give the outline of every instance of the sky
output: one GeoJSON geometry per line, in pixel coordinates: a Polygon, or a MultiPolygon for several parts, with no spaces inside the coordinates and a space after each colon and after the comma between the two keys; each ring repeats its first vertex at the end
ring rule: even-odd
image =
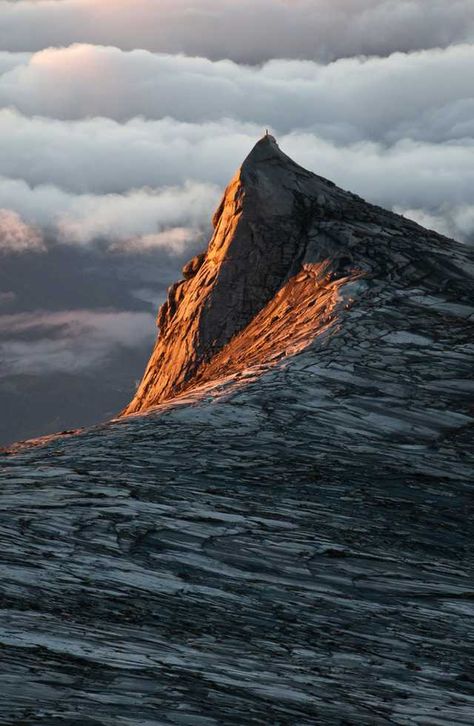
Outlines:
{"type": "Polygon", "coordinates": [[[465,0],[0,0],[0,409],[0,443],[90,423],[115,414],[128,400],[144,367],[156,333],[156,310],[184,262],[208,243],[211,214],[234,171],[268,126],[285,152],[306,167],[369,200],[396,211],[469,245],[474,239],[474,1],[465,0]]]}

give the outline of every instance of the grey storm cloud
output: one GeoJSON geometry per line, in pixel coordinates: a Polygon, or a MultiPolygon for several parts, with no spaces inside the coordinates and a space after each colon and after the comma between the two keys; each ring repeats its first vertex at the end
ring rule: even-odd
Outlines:
{"type": "Polygon", "coordinates": [[[406,51],[429,47],[443,46],[472,39],[474,35],[474,14],[472,0],[107,0],[3,0],[0,4],[0,47],[9,50],[27,51],[79,42],[117,45],[125,49],[142,48],[154,51],[206,56],[214,59],[229,58],[242,63],[259,63],[274,57],[317,59],[325,62],[338,57],[365,54],[386,55],[397,50],[406,51]]]}

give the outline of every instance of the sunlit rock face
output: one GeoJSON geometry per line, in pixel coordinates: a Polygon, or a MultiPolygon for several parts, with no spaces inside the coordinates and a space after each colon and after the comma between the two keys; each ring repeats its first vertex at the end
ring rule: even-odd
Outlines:
{"type": "MultiPolygon", "coordinates": [[[[183,270],[184,280],[173,285],[158,317],[159,334],[157,343],[141,385],[126,413],[143,411],[190,388],[203,378],[202,366],[225,348],[224,359],[233,360],[233,346],[226,347],[236,335],[241,333],[283,288],[293,289],[296,276],[306,271],[315,282],[313,289],[315,298],[324,280],[329,284],[328,274],[336,267],[332,264],[340,253],[339,247],[317,238],[316,220],[321,221],[325,206],[341,204],[344,196],[331,183],[301,168],[281,151],[273,137],[265,136],[256,145],[230,183],[213,220],[215,231],[207,252],[190,261],[183,270]]],[[[268,322],[267,316],[261,316],[261,329],[253,330],[248,342],[254,342],[268,322]]],[[[293,320],[292,330],[287,331],[286,342],[290,342],[293,334],[301,338],[298,322],[293,320]]],[[[259,362],[264,362],[268,354],[275,357],[284,351],[276,344],[259,362]]],[[[282,317],[283,311],[272,306],[273,317],[282,317]]]]}
{"type": "Polygon", "coordinates": [[[0,640],[0,724],[10,724],[239,726],[243,724],[411,726],[473,724],[473,559],[472,472],[473,254],[465,247],[365,202],[292,164],[269,138],[260,142],[230,186],[216,218],[216,234],[206,255],[192,260],[160,316],[161,334],[144,382],[129,411],[149,410],[79,434],[16,448],[0,457],[0,549],[2,553],[0,640]]]}
{"type": "Polygon", "coordinates": [[[305,348],[321,336],[335,331],[346,308],[354,305],[360,314],[371,308],[375,296],[395,297],[394,307],[403,289],[414,288],[422,278],[426,290],[443,287],[448,270],[453,296],[458,288],[462,296],[465,272],[462,264],[457,268],[452,242],[420,228],[416,224],[369,204],[297,165],[281,151],[273,137],[265,136],[256,145],[232,180],[214,217],[215,232],[207,251],[190,261],[183,270],[184,279],[171,287],[168,298],[158,314],[158,339],[142,382],[134,399],[124,413],[128,414],[143,411],[222,376],[235,375],[252,365],[268,366],[305,348]]]}

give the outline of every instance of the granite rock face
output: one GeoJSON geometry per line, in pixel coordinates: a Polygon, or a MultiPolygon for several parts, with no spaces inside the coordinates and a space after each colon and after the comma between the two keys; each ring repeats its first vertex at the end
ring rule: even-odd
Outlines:
{"type": "Polygon", "coordinates": [[[471,725],[474,719],[473,618],[474,613],[473,422],[473,255],[468,249],[341,190],[290,163],[268,138],[250,156],[217,214],[216,235],[207,254],[191,262],[160,316],[161,336],[142,388],[131,410],[150,409],[84,432],[15,448],[0,457],[1,616],[0,621],[0,723],[126,726],[253,724],[307,725],[471,725]],[[202,304],[197,321],[186,314],[199,300],[202,304]],[[158,367],[178,363],[158,380],[158,367]],[[263,254],[271,254],[271,264],[260,270],[263,254]],[[193,342],[176,359],[184,339],[193,342]],[[156,406],[174,390],[181,395],[156,406]],[[275,216],[263,215],[266,199],[275,216]],[[237,239],[247,251],[248,268],[237,239]]]}
{"type": "MultiPolygon", "coordinates": [[[[159,337],[143,380],[135,398],[125,413],[143,411],[194,386],[197,372],[219,352],[254,319],[288,281],[303,269],[303,264],[311,245],[312,226],[321,206],[334,197],[334,185],[301,168],[281,151],[273,137],[267,136],[258,142],[232,180],[213,219],[215,232],[207,251],[190,261],[183,270],[184,279],[170,287],[168,298],[158,314],[159,337]]],[[[323,260],[327,250],[322,246],[314,256],[316,261],[323,260]]]]}
{"type": "Polygon", "coordinates": [[[465,271],[451,257],[453,243],[398,216],[371,205],[297,165],[281,151],[273,137],[265,136],[256,145],[232,180],[213,219],[215,232],[207,251],[191,260],[183,269],[183,280],[174,284],[158,316],[158,339],[142,382],[135,397],[124,413],[129,414],[147,410],[220,375],[237,374],[251,364],[268,364],[301,350],[340,319],[341,304],[356,304],[362,312],[368,295],[383,287],[386,292],[418,284],[418,280],[425,279],[436,289],[449,281],[454,297],[458,288],[465,293],[465,271]],[[358,285],[350,284],[359,279],[365,281],[358,285]]]}

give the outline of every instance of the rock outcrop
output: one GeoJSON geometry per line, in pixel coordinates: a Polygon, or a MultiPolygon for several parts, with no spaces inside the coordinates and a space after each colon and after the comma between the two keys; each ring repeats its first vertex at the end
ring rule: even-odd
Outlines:
{"type": "Polygon", "coordinates": [[[205,383],[242,372],[250,365],[268,366],[303,349],[340,320],[342,310],[352,304],[360,304],[360,297],[384,287],[386,291],[417,284],[420,279],[435,288],[442,283],[448,268],[452,270],[449,281],[454,296],[465,273],[451,261],[452,242],[401,217],[369,204],[299,166],[281,151],[273,137],[265,136],[256,145],[232,180],[213,219],[215,231],[207,251],[192,259],[183,269],[183,280],[173,285],[158,315],[159,336],[142,382],[124,414],[142,412],[205,383]]]}
{"type": "Polygon", "coordinates": [[[150,410],[82,433],[16,449],[0,456],[0,606],[0,724],[64,724],[68,726],[220,725],[377,726],[472,726],[474,705],[473,636],[474,570],[473,467],[473,255],[471,250],[345,192],[292,164],[269,138],[259,143],[227,192],[209,251],[191,262],[160,316],[161,333],[147,376],[130,411],[150,410]]]}

